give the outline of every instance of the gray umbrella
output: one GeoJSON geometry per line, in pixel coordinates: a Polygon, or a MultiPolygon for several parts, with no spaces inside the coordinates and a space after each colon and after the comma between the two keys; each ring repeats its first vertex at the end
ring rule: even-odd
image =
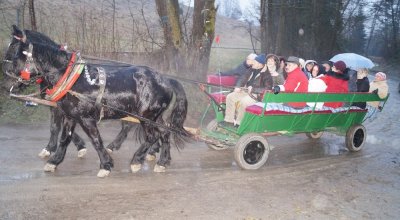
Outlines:
{"type": "Polygon", "coordinates": [[[352,69],[357,70],[361,68],[369,68],[367,69],[374,67],[375,65],[370,59],[358,54],[352,53],[340,53],[342,54],[338,54],[331,58],[330,61],[335,62],[340,60],[344,62],[346,62],[345,63],[347,67],[352,69]]]}

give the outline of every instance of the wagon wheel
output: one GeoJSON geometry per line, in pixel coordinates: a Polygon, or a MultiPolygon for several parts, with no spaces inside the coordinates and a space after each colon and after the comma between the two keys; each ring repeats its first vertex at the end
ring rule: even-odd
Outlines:
{"type": "Polygon", "coordinates": [[[354,125],[349,128],[346,134],[346,140],[345,138],[346,147],[347,147],[349,151],[356,152],[361,150],[364,145],[366,138],[366,130],[364,126],[359,124],[358,125],[354,125]]]}
{"type": "MultiPolygon", "coordinates": [[[[209,148],[215,150],[224,150],[228,148],[229,146],[221,144],[207,143],[206,143],[209,148]]],[[[212,132],[216,131],[218,124],[217,120],[215,119],[208,123],[207,127],[206,125],[206,130],[212,132]]]]}
{"type": "Polygon", "coordinates": [[[269,145],[266,139],[262,136],[256,133],[248,133],[250,134],[243,135],[238,141],[235,147],[235,159],[238,166],[244,169],[252,169],[254,170],[259,168],[264,165],[267,160],[270,149],[269,145]]]}
{"type": "Polygon", "coordinates": [[[306,135],[308,138],[314,139],[318,139],[323,135],[323,131],[318,131],[314,132],[307,132],[306,135]]]}

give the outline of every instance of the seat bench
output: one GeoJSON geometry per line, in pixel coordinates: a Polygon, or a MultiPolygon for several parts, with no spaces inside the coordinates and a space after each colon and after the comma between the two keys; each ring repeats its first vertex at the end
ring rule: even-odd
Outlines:
{"type": "MultiPolygon", "coordinates": [[[[221,76],[216,74],[212,74],[207,76],[207,83],[218,85],[231,87],[235,86],[237,78],[236,76],[221,76]]],[[[211,92],[210,94],[214,99],[217,103],[217,104],[221,104],[226,102],[226,96],[232,91],[219,91],[215,92],[211,92]]],[[[226,88],[223,89],[226,90],[226,88]]]]}

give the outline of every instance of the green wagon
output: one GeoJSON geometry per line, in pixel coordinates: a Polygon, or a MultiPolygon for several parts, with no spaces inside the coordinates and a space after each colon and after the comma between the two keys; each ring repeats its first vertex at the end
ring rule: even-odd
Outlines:
{"type": "Polygon", "coordinates": [[[350,106],[352,102],[360,102],[377,101],[382,102],[382,108],[389,97],[382,99],[373,93],[280,93],[276,95],[272,93],[268,92],[264,94],[263,102],[247,107],[245,115],[239,127],[228,127],[218,124],[224,119],[224,93],[209,93],[215,97],[211,99],[210,103],[203,116],[201,122],[203,126],[199,135],[201,139],[205,141],[210,148],[216,150],[222,150],[230,147],[234,147],[234,155],[237,165],[244,169],[257,169],[264,165],[267,160],[270,149],[267,139],[268,136],[279,135],[289,135],[299,133],[304,133],[310,138],[316,139],[321,137],[324,131],[333,132],[340,135],[345,136],[345,144],[349,151],[354,152],[361,150],[364,145],[366,138],[366,130],[363,124],[368,110],[350,106]],[[309,107],[299,110],[283,108],[275,108],[286,102],[305,102],[312,103],[309,107]],[[317,102],[344,102],[347,107],[335,108],[337,109],[327,107],[317,108],[317,102]],[[204,123],[206,117],[212,110],[215,114],[215,119],[208,123],[204,123]]]}

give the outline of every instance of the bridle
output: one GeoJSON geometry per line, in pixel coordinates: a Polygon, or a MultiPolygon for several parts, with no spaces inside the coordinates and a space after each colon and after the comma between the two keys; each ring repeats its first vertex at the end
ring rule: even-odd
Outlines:
{"type": "MultiPolygon", "coordinates": [[[[28,85],[34,82],[38,83],[38,80],[42,78],[37,68],[33,58],[33,44],[29,42],[28,51],[23,51],[22,53],[26,56],[26,60],[24,65],[24,69],[20,72],[20,76],[19,77],[14,74],[12,74],[6,70],[3,70],[4,74],[5,74],[9,77],[16,80],[18,83],[22,83],[23,84],[28,85]],[[35,77],[30,77],[34,74],[31,73],[34,73],[35,77]]],[[[26,43],[26,38],[25,33],[24,33],[22,38],[15,35],[11,36],[22,43],[26,43]]],[[[14,61],[8,59],[4,59],[3,62],[3,66],[7,63],[13,65],[14,61]]],[[[7,52],[8,51],[11,45],[11,41],[7,48],[7,52]]]]}

